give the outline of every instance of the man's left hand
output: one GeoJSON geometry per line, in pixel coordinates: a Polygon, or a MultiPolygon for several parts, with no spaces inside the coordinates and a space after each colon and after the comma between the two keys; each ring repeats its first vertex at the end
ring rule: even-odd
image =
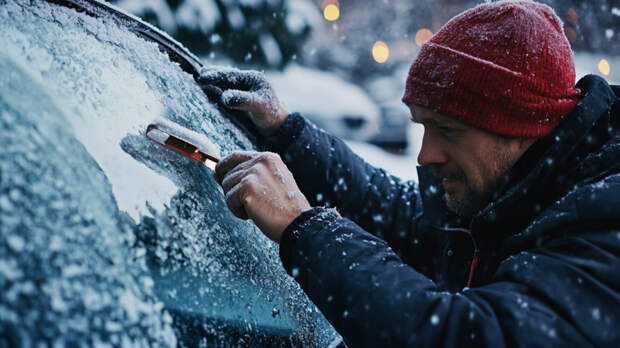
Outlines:
{"type": "Polygon", "coordinates": [[[282,233],[291,222],[303,212],[311,208],[306,198],[299,189],[292,175],[278,154],[266,152],[258,152],[238,151],[222,159],[215,168],[215,178],[222,185],[226,198],[227,205],[234,215],[242,219],[251,219],[267,237],[279,243],[282,233]]]}

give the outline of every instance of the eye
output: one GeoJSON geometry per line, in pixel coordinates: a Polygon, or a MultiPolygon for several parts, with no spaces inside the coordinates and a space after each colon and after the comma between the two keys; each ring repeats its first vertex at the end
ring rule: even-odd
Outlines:
{"type": "Polygon", "coordinates": [[[456,128],[448,126],[437,126],[436,130],[439,136],[450,142],[455,142],[459,141],[462,137],[464,130],[460,128],[456,128]]]}
{"type": "Polygon", "coordinates": [[[455,131],[455,129],[448,127],[438,127],[440,134],[444,136],[450,136],[454,135],[455,131]]]}

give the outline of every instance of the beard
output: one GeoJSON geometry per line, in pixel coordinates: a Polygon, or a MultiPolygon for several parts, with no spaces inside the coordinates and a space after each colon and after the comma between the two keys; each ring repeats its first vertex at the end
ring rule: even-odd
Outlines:
{"type": "Polygon", "coordinates": [[[493,195],[496,191],[501,177],[509,171],[516,159],[499,151],[488,157],[493,160],[488,160],[483,164],[480,162],[478,174],[473,179],[468,177],[463,170],[458,169],[449,171],[445,168],[434,167],[433,170],[438,177],[447,179],[454,183],[445,188],[444,184],[445,193],[443,197],[449,210],[461,217],[466,218],[471,218],[478,212],[491,202],[493,195]]]}
{"type": "Polygon", "coordinates": [[[474,214],[483,208],[490,200],[482,194],[478,194],[469,187],[466,182],[464,182],[467,188],[465,194],[461,196],[457,195],[449,190],[446,191],[443,197],[449,210],[461,217],[468,218],[472,218],[474,214]]]}
{"type": "Polygon", "coordinates": [[[460,187],[459,189],[451,188],[445,188],[445,192],[443,198],[449,210],[461,217],[470,218],[486,204],[488,200],[486,192],[477,192],[469,183],[464,173],[459,172],[447,175],[441,175],[439,176],[458,183],[460,187]]]}

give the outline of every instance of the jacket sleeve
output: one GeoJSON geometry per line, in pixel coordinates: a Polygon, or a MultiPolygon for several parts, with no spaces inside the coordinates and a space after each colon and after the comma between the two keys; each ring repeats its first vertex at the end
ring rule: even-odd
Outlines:
{"type": "Polygon", "coordinates": [[[619,319],[617,284],[604,284],[597,275],[589,271],[603,266],[609,268],[611,252],[617,253],[611,265],[618,266],[617,242],[613,250],[578,239],[558,239],[530,252],[523,252],[503,260],[491,284],[454,293],[439,291],[435,283],[404,263],[382,240],[364,231],[350,220],[341,217],[333,210],[316,208],[301,215],[285,231],[280,247],[280,256],[287,270],[351,347],[406,346],[434,347],[533,346],[618,346],[617,324],[619,319]]]}
{"type": "MultiPolygon", "coordinates": [[[[354,221],[367,231],[384,239],[401,255],[408,253],[402,247],[406,242],[420,237],[414,235],[416,231],[414,218],[421,210],[418,186],[413,182],[401,182],[398,178],[388,175],[384,170],[373,167],[356,155],[339,139],[332,136],[317,128],[298,114],[291,114],[276,136],[267,139],[263,148],[280,154],[283,160],[293,175],[298,185],[313,206],[336,207],[341,214],[354,221]]],[[[416,165],[412,162],[412,171],[416,165]]]]}

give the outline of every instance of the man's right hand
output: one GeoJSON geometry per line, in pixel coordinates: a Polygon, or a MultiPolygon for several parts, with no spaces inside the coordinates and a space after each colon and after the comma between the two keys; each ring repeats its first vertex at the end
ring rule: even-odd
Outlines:
{"type": "Polygon", "coordinates": [[[282,105],[262,72],[248,70],[244,71],[235,68],[211,67],[206,67],[201,70],[198,83],[210,99],[218,101],[226,107],[232,109],[247,111],[262,136],[269,136],[275,133],[288,117],[288,112],[282,105]]]}

